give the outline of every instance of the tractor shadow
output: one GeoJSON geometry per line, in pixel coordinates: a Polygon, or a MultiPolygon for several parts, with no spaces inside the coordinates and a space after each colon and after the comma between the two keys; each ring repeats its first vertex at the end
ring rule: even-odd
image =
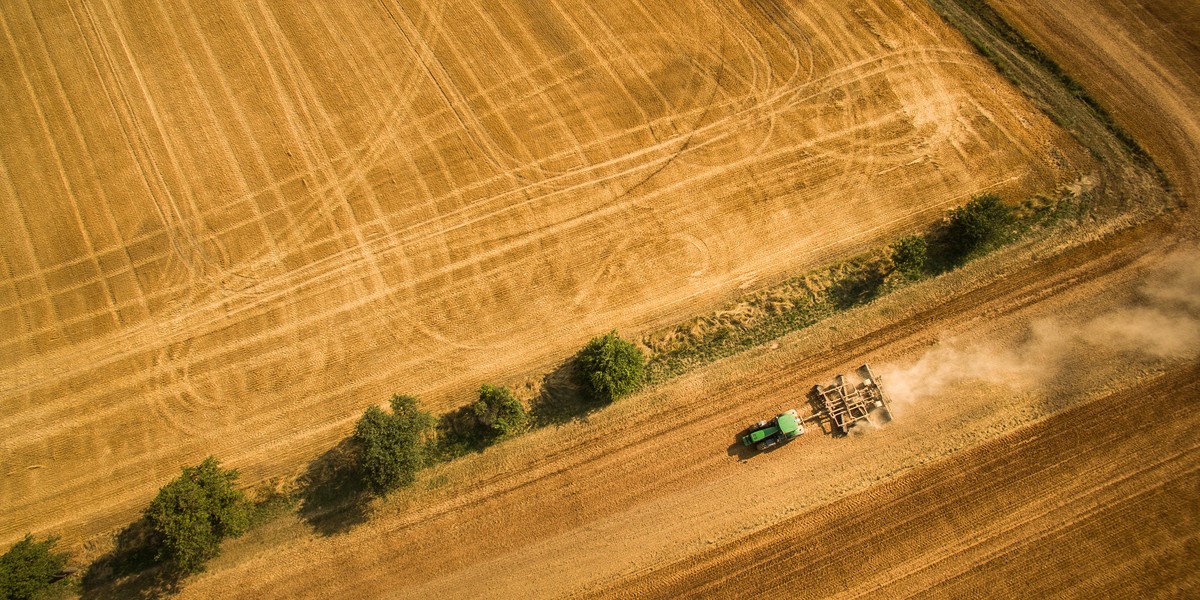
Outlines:
{"type": "Polygon", "coordinates": [[[335,447],[327,451],[309,464],[306,471],[299,479],[300,499],[298,515],[320,535],[331,536],[346,532],[367,520],[369,516],[370,495],[358,466],[357,449],[351,438],[345,438],[335,447]]]}
{"type": "Polygon", "coordinates": [[[736,436],[734,441],[727,449],[727,456],[736,457],[739,462],[747,461],[760,453],[752,447],[748,447],[741,443],[740,438],[746,433],[743,431],[736,436]]]}

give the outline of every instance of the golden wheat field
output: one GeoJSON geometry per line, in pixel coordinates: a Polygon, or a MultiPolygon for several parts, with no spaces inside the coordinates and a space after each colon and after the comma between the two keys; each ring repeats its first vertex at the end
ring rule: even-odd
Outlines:
{"type": "Polygon", "coordinates": [[[0,549],[30,533],[57,536],[81,572],[70,592],[86,597],[432,597],[801,597],[1194,596],[1200,544],[1197,352],[1200,336],[1197,199],[1196,8],[1176,0],[992,1],[1043,57],[994,40],[987,5],[971,0],[289,1],[0,0],[0,343],[0,549]],[[634,340],[723,309],[737,299],[918,232],[985,191],[1014,203],[1039,196],[1101,203],[1081,219],[640,392],[615,404],[425,469],[414,484],[366,504],[287,510],[225,545],[205,572],[168,582],[161,569],[119,566],[120,533],[179,470],[211,454],[242,473],[241,485],[293,489],[338,449],[365,407],[408,392],[434,413],[465,405],[482,382],[531,387],[593,336],[615,328],[634,340]],[[894,397],[887,422],[873,420],[841,438],[816,430],[775,451],[747,455],[733,435],[753,420],[805,405],[806,390],[870,361],[894,397]],[[1091,109],[1038,77],[1051,58],[1110,116],[1091,109]]]}
{"type": "Polygon", "coordinates": [[[1087,156],[920,2],[901,0],[811,3],[629,2],[123,2],[119,0],[6,0],[0,12],[0,208],[5,226],[0,233],[0,462],[0,541],[11,542],[28,530],[58,532],[73,541],[127,523],[181,466],[213,453],[252,479],[291,473],[342,437],[363,408],[399,390],[419,394],[431,409],[455,406],[482,380],[503,380],[543,368],[604,329],[638,331],[709,307],[741,288],[843,257],[926,224],[982,190],[1017,198],[1052,191],[1086,173],[1087,156]]]}
{"type": "Polygon", "coordinates": [[[166,591],[196,598],[551,598],[737,598],[766,593],[794,596],[1191,596],[1199,585],[1200,384],[1200,284],[1196,8],[1184,1],[882,0],[346,1],[282,0],[0,0],[0,324],[0,549],[30,533],[59,536],[79,572],[70,591],[86,598],[151,598],[166,591]],[[120,533],[181,468],[212,454],[241,473],[241,484],[294,491],[339,448],[364,409],[402,391],[436,414],[466,405],[482,382],[533,388],[591,337],[615,329],[628,338],[654,334],[929,227],[952,208],[990,191],[1015,204],[1034,196],[1097,203],[1100,209],[981,258],[595,410],[423,470],[415,484],[349,510],[290,508],[227,544],[204,572],[168,582],[162,569],[120,569],[120,533]],[[841,438],[816,430],[778,450],[748,455],[733,436],[749,422],[805,405],[805,391],[867,361],[876,366],[894,397],[893,410],[841,438]],[[995,39],[989,13],[1006,19],[1042,56],[995,39]],[[1052,59],[1078,88],[1043,86],[1052,59]]]}

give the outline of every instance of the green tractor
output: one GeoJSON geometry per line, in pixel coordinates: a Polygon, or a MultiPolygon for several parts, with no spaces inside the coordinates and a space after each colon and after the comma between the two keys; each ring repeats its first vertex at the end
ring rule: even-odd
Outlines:
{"type": "Polygon", "coordinates": [[[798,418],[797,411],[793,409],[778,415],[773,419],[761,421],[751,426],[741,438],[742,444],[748,447],[752,446],[761,451],[769,449],[779,444],[787,442],[804,433],[804,428],[802,420],[798,418]]]}

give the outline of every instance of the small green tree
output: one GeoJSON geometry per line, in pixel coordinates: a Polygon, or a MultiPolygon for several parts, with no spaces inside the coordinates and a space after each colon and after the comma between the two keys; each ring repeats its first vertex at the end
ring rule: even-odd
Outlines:
{"type": "Polygon", "coordinates": [[[510,436],[520,432],[525,426],[527,422],[527,416],[523,405],[507,387],[484,384],[479,391],[479,400],[472,405],[472,412],[482,428],[493,438],[510,436]]]}
{"type": "Polygon", "coordinates": [[[52,551],[58,538],[52,537],[40,542],[35,541],[32,535],[28,534],[0,557],[0,599],[24,600],[38,597],[49,589],[54,578],[64,567],[68,559],[68,553],[52,551]]]}
{"type": "Polygon", "coordinates": [[[358,447],[360,466],[367,484],[374,493],[383,495],[397,488],[411,484],[415,480],[416,474],[426,463],[426,440],[432,429],[435,419],[430,413],[420,410],[414,396],[394,395],[390,402],[392,413],[387,413],[377,406],[370,406],[355,426],[354,440],[358,447]]]}
{"type": "Polygon", "coordinates": [[[918,280],[925,272],[927,257],[927,242],[923,236],[905,236],[891,246],[893,264],[896,271],[908,280],[918,280]]]}
{"type": "Polygon", "coordinates": [[[243,492],[233,487],[239,475],[236,470],[222,470],[218,460],[210,456],[197,466],[183,468],[182,475],[162,488],[145,513],[159,544],[158,559],[171,561],[185,572],[203,571],[205,562],[219,554],[220,543],[224,538],[240,536],[248,529],[251,507],[243,492]]]}
{"type": "Polygon", "coordinates": [[[619,337],[616,331],[594,338],[576,355],[583,385],[593,400],[607,403],[637,390],[644,383],[646,359],[642,351],[631,343],[619,337]]]}
{"type": "Polygon", "coordinates": [[[1015,220],[1012,210],[1008,207],[994,193],[974,197],[969,203],[950,212],[946,230],[947,244],[951,259],[960,262],[979,252],[987,249],[1002,240],[1015,220]]]}

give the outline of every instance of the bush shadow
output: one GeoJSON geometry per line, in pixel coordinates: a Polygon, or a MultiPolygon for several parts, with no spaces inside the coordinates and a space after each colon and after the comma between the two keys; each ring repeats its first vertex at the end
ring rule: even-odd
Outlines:
{"type": "Polygon", "coordinates": [[[300,491],[298,515],[320,535],[327,536],[345,533],[355,526],[366,521],[369,515],[369,502],[371,497],[358,467],[357,454],[358,449],[352,438],[345,438],[334,447],[312,461],[298,481],[300,491]]]}
{"type": "Polygon", "coordinates": [[[473,405],[469,404],[440,415],[436,425],[436,440],[430,446],[430,455],[434,462],[446,462],[467,454],[481,452],[495,442],[498,437],[483,428],[473,410],[473,405]]]}
{"type": "Polygon", "coordinates": [[[830,289],[830,296],[835,306],[839,309],[844,310],[868,303],[880,295],[888,273],[884,265],[878,262],[873,262],[853,267],[832,285],[830,289]]]}
{"type": "Polygon", "coordinates": [[[172,595],[178,592],[185,573],[172,564],[160,564],[157,560],[160,542],[147,519],[143,517],[121,530],[117,535],[114,549],[94,561],[83,575],[81,583],[81,599],[122,598],[136,598],[151,599],[172,595]]]}
{"type": "Polygon", "coordinates": [[[967,254],[960,242],[954,239],[952,231],[947,221],[943,221],[932,226],[926,235],[927,245],[927,255],[924,267],[924,273],[929,276],[935,276],[952,271],[967,262],[967,254]]]}
{"type": "Polygon", "coordinates": [[[562,425],[574,420],[586,419],[587,415],[594,411],[604,407],[606,403],[589,398],[581,382],[581,375],[576,357],[571,357],[559,365],[543,378],[540,393],[530,402],[530,415],[535,426],[562,425]]]}

